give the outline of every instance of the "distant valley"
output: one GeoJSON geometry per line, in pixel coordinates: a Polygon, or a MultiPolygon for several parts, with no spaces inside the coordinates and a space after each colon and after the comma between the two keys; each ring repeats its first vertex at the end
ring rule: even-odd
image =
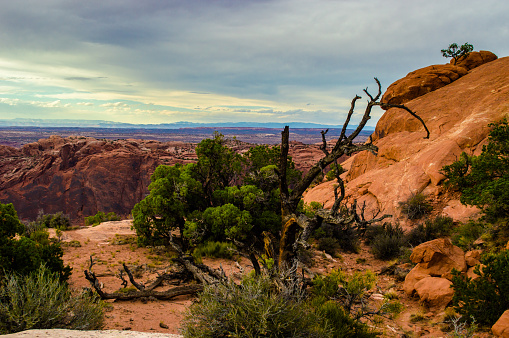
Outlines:
{"type": "MultiPolygon", "coordinates": [[[[64,137],[75,136],[92,137],[98,139],[116,140],[123,139],[132,139],[153,140],[163,142],[173,142],[178,141],[188,143],[198,143],[203,139],[212,137],[215,131],[223,134],[228,138],[235,138],[239,141],[256,144],[280,144],[282,128],[250,127],[223,127],[219,126],[203,127],[170,128],[166,129],[161,128],[133,127],[126,128],[116,127],[84,127],[68,126],[64,127],[46,126],[4,126],[0,125],[0,144],[18,148],[25,144],[36,142],[41,139],[47,138],[53,135],[64,137]]],[[[290,128],[290,140],[297,141],[306,144],[313,144],[321,142],[321,131],[328,128],[290,128]]],[[[337,138],[341,132],[341,128],[329,128],[327,135],[328,140],[337,138]]],[[[356,142],[365,142],[374,130],[366,129],[357,137],[356,142]]]]}

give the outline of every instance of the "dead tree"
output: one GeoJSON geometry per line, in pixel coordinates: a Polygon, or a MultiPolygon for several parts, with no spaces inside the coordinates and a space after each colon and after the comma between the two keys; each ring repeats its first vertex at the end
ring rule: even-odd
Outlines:
{"type": "Polygon", "coordinates": [[[396,107],[405,110],[420,121],[427,133],[425,138],[429,138],[429,131],[423,120],[414,112],[404,105],[395,105],[378,102],[381,96],[381,83],[375,78],[378,88],[377,94],[373,97],[366,88],[364,92],[369,98],[361,121],[352,133],[347,136],[346,132],[355,109],[355,104],[361,97],[356,95],[351,102],[351,106],[338,139],[329,153],[325,136],[328,131],[322,131],[322,144],[321,149],[324,153],[324,157],[319,160],[296,185],[290,193],[286,177],[287,160],[289,148],[289,129],[287,125],[282,133],[281,153],[279,167],[279,174],[282,220],[282,226],[279,243],[272,245],[272,251],[274,251],[274,246],[278,245],[278,257],[273,257],[278,260],[278,265],[294,265],[297,255],[298,248],[302,246],[306,247],[308,239],[311,233],[321,222],[325,221],[335,224],[347,224],[355,221],[363,226],[379,221],[391,215],[384,215],[378,218],[374,217],[370,220],[366,220],[364,215],[365,207],[358,210],[356,201],[348,208],[346,213],[341,214],[337,213],[345,196],[344,184],[338,172],[336,176],[338,184],[335,190],[335,202],[331,210],[322,210],[316,214],[315,218],[310,220],[303,215],[297,216],[297,208],[303,194],[319,174],[328,166],[333,163],[337,164],[337,160],[342,156],[351,154],[366,150],[376,155],[378,148],[370,141],[363,144],[355,144],[354,140],[364,128],[371,117],[371,111],[374,106],[380,106],[384,108],[396,107]]]}

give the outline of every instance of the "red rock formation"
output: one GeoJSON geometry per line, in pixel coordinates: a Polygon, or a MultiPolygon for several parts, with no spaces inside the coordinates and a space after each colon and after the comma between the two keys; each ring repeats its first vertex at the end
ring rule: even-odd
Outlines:
{"type": "MultiPolygon", "coordinates": [[[[53,213],[61,211],[67,214],[75,221],[81,221],[83,217],[93,215],[100,211],[108,212],[112,211],[126,217],[134,205],[147,195],[150,176],[159,164],[189,163],[195,160],[194,144],[178,142],[166,142],[134,140],[108,141],[82,137],[61,138],[57,135],[34,143],[27,144],[19,149],[0,145],[0,203],[13,203],[21,219],[35,219],[40,209],[45,213],[53,213]]],[[[299,170],[307,171],[323,154],[317,145],[307,145],[297,142],[292,142],[290,152],[299,170]]],[[[236,152],[245,152],[251,145],[232,141],[230,145],[236,152]]]]}
{"type": "Polygon", "coordinates": [[[497,59],[496,55],[488,51],[470,52],[468,56],[461,59],[454,65],[454,59],[451,60],[451,64],[429,66],[412,72],[405,77],[397,81],[390,85],[382,98],[380,102],[394,104],[403,104],[414,99],[447,85],[467,74],[468,71],[483,64],[497,59]]]}
{"type": "Polygon", "coordinates": [[[179,142],[163,143],[152,141],[126,140],[112,141],[97,140],[92,138],[76,137],[64,138],[53,136],[35,143],[27,144],[19,149],[0,145],[0,202],[5,203],[13,203],[21,218],[33,220],[41,209],[46,213],[54,213],[60,211],[70,215],[71,219],[78,220],[85,216],[93,215],[98,211],[115,212],[124,216],[130,213],[131,208],[146,195],[151,173],[160,164],[174,164],[178,162],[188,162],[195,159],[194,145],[179,142]]]}
{"type": "MultiPolygon", "coordinates": [[[[430,93],[407,102],[406,105],[421,116],[431,131],[430,139],[424,139],[425,133],[420,123],[403,110],[395,108],[388,109],[379,121],[372,137],[379,149],[378,156],[365,152],[357,154],[343,164],[349,171],[345,176],[348,197],[357,199],[361,203],[365,201],[372,210],[379,207],[382,211],[396,216],[400,215],[399,203],[407,200],[412,194],[421,192],[435,200],[442,193],[441,184],[444,178],[440,171],[442,167],[455,161],[463,151],[472,154],[479,154],[489,132],[488,124],[508,116],[509,112],[509,56],[482,65],[469,71],[466,75],[451,83],[430,93]]],[[[305,197],[305,202],[318,201],[329,207],[333,204],[334,197],[332,187],[335,182],[329,182],[310,190],[305,197]]],[[[466,208],[456,200],[448,200],[446,205],[437,210],[458,220],[463,220],[478,211],[474,208],[466,208]]]]}

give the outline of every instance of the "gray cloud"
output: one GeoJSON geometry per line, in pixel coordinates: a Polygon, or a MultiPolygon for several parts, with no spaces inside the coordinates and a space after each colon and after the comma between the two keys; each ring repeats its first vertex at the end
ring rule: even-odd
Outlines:
{"type": "MultiPolygon", "coordinates": [[[[17,60],[28,64],[43,65],[55,70],[53,76],[71,82],[80,83],[76,90],[127,95],[142,97],[155,92],[179,91],[255,100],[266,100],[282,106],[293,106],[296,111],[311,102],[321,112],[346,109],[345,102],[368,86],[373,87],[373,77],[377,76],[385,87],[412,70],[432,64],[447,62],[439,52],[451,42],[472,43],[476,50],[488,48],[500,56],[509,55],[509,25],[506,16],[509,11],[509,3],[493,0],[481,2],[456,0],[417,2],[394,0],[270,0],[260,1],[208,0],[178,1],[140,0],[80,1],[58,0],[39,1],[20,0],[3,3],[0,13],[1,48],[0,60],[17,60]],[[99,77],[107,78],[97,88],[92,80],[99,77]]],[[[274,111],[284,110],[291,114],[293,110],[274,107],[274,111]]]]}

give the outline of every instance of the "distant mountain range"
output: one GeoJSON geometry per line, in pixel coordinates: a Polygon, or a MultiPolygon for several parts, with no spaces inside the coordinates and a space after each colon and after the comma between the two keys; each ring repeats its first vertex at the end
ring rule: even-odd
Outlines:
{"type": "MultiPolygon", "coordinates": [[[[342,127],[342,125],[333,125],[310,123],[297,122],[279,123],[269,122],[265,123],[249,122],[234,122],[212,123],[197,123],[182,121],[181,122],[157,124],[135,124],[98,120],[81,120],[59,119],[35,119],[18,118],[7,120],[9,119],[0,120],[0,127],[69,127],[92,128],[116,128],[139,129],[172,129],[195,128],[260,128],[281,129],[287,125],[291,128],[315,128],[320,129],[333,128],[337,129],[342,127]]],[[[365,126],[364,131],[373,131],[374,127],[365,126]]],[[[355,129],[356,126],[350,126],[349,129],[355,129]]]]}

